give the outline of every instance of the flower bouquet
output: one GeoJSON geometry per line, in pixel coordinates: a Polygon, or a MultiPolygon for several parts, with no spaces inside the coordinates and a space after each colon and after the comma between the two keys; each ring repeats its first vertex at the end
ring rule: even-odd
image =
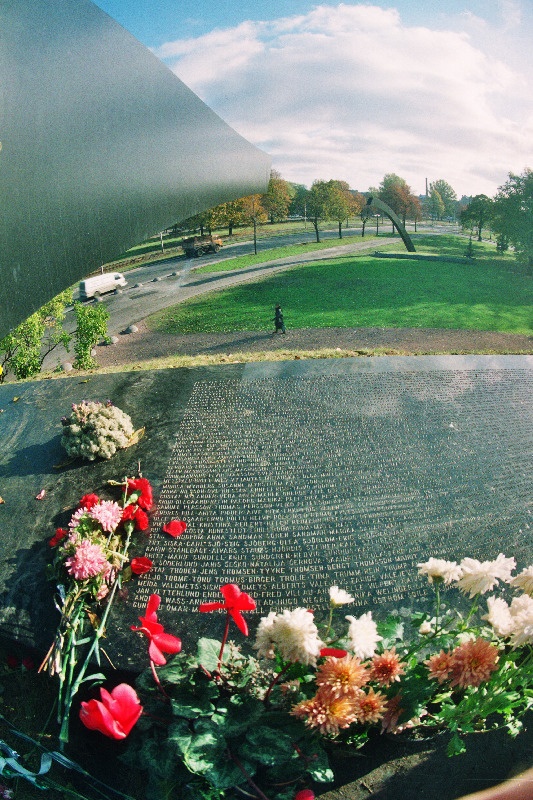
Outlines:
{"type": "Polygon", "coordinates": [[[109,485],[120,490],[120,501],[102,499],[94,493],[84,495],[66,528],[58,528],[49,543],[54,551],[54,558],[49,570],[49,576],[56,583],[57,593],[55,601],[61,616],[54,641],[41,666],[51,675],[58,675],[59,681],[57,718],[60,725],[60,743],[68,742],[69,719],[72,702],[82,683],[103,681],[106,677],[100,672],[92,672],[92,661],[100,666],[102,649],[100,641],[105,632],[107,619],[116,595],[129,572],[145,572],[149,565],[144,557],[130,560],[129,552],[134,530],[145,531],[149,528],[148,512],[153,502],[151,485],[145,478],[137,477],[118,482],[109,480],[109,485]]]}
{"type": "Polygon", "coordinates": [[[109,401],[104,403],[97,401],[85,401],[72,405],[71,414],[62,418],[63,434],[61,440],[61,444],[70,458],[82,458],[92,461],[98,458],[109,459],[115,454],[117,450],[126,448],[137,442],[144,432],[144,428],[135,432],[130,416],[109,401]]]}

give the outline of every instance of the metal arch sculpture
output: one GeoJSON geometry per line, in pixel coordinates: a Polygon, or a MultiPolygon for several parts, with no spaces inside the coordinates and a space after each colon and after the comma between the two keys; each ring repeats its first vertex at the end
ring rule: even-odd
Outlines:
{"type": "Polygon", "coordinates": [[[373,207],[384,213],[396,227],[405,245],[408,252],[416,252],[415,247],[402,222],[392,209],[384,202],[371,196],[367,201],[366,208],[373,207]]]}
{"type": "Polygon", "coordinates": [[[267,189],[271,159],[244,139],[226,124],[145,47],[89,0],[11,0],[0,7],[0,338],[56,294],[131,247],[175,223],[218,204],[267,189]]]}

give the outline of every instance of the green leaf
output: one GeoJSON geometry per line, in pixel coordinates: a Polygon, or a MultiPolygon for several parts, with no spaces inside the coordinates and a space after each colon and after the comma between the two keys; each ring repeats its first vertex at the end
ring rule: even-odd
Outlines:
{"type": "Polygon", "coordinates": [[[101,682],[106,680],[106,676],[102,673],[97,673],[90,675],[83,678],[82,683],[90,681],[96,681],[101,682]]]}
{"type": "Polygon", "coordinates": [[[466,747],[463,741],[456,732],[454,733],[449,742],[447,746],[447,755],[450,757],[456,756],[462,754],[466,751],[466,747]]]}
{"type": "Polygon", "coordinates": [[[293,758],[295,754],[293,743],[291,737],[276,728],[268,727],[264,725],[256,725],[248,731],[245,742],[238,751],[246,757],[266,766],[273,766],[277,763],[287,761],[293,758]]]}
{"type": "MultiPolygon", "coordinates": [[[[182,686],[175,686],[172,692],[171,702],[172,710],[174,715],[188,719],[194,719],[198,717],[211,715],[216,708],[211,701],[209,692],[194,692],[193,687],[184,685],[182,686]]],[[[215,696],[219,693],[215,690],[215,696]]]]}
{"type": "MultiPolygon", "coordinates": [[[[221,646],[221,642],[215,640],[204,638],[200,638],[198,642],[197,658],[200,665],[209,672],[212,672],[216,670],[218,666],[218,662],[221,646]]],[[[227,644],[224,648],[223,659],[228,658],[230,654],[230,650],[227,644]]]]}
{"type": "Polygon", "coordinates": [[[225,737],[228,738],[239,736],[246,732],[250,726],[255,725],[262,715],[264,711],[264,706],[262,702],[254,698],[232,695],[226,703],[219,705],[216,712],[211,718],[214,724],[218,726],[225,737]]]}
{"type": "Polygon", "coordinates": [[[245,779],[242,773],[236,765],[228,756],[228,749],[224,738],[210,720],[199,720],[194,727],[194,731],[186,733],[182,726],[175,730],[173,725],[169,734],[185,765],[192,773],[203,775],[216,789],[226,789],[243,783],[245,779]]]}
{"type": "Polygon", "coordinates": [[[313,780],[319,783],[328,783],[334,781],[334,775],[328,761],[327,755],[323,749],[317,747],[317,748],[314,754],[314,759],[308,767],[307,772],[313,780]]]}
{"type": "Polygon", "coordinates": [[[390,615],[385,621],[379,622],[377,624],[378,633],[383,638],[382,645],[383,649],[389,649],[397,641],[403,639],[404,633],[404,624],[398,617],[390,615]]]}

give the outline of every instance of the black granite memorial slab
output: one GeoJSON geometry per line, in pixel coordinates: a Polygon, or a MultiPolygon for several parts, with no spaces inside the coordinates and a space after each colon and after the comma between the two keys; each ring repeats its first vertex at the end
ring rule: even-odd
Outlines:
{"type": "Polygon", "coordinates": [[[160,620],[190,648],[201,634],[221,635],[223,615],[197,612],[200,602],[220,600],[219,586],[234,581],[257,601],[257,612],[246,614],[252,626],[268,611],[302,606],[325,612],[333,583],[353,594],[356,601],[346,613],[381,612],[427,602],[428,584],[417,575],[416,564],[432,556],[457,560],[467,556],[490,560],[502,552],[517,559],[519,569],[533,562],[531,486],[533,431],[531,392],[533,358],[527,356],[383,358],[285,362],[98,376],[85,386],[75,379],[0,387],[0,423],[7,446],[0,460],[4,564],[0,631],[44,646],[56,623],[50,589],[41,579],[48,556],[46,543],[57,521],[85,492],[95,490],[109,478],[136,473],[138,460],[159,498],[145,554],[154,561],[154,571],[131,583],[127,600],[116,606],[106,648],[115,663],[136,669],[145,666],[145,646],[129,631],[154,591],[162,596],[160,620]],[[148,430],[142,442],[108,461],[54,471],[53,465],[61,460],[59,420],[71,404],[84,398],[110,398],[148,430]],[[175,518],[187,521],[187,531],[176,540],[161,533],[161,525],[175,518]],[[41,488],[48,489],[44,502],[33,499],[41,488]]]}

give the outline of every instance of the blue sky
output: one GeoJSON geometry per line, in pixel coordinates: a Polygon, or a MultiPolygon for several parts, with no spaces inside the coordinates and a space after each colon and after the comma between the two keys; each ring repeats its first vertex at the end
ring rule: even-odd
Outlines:
{"type": "Polygon", "coordinates": [[[305,0],[208,0],[98,0],[98,5],[148,47],[232,127],[272,156],[273,166],[288,180],[309,185],[316,179],[340,178],[361,191],[378,184],[385,173],[394,172],[405,178],[416,193],[423,192],[426,180],[446,179],[459,194],[494,193],[510,171],[520,172],[527,166],[533,168],[533,93],[532,84],[533,0],[391,0],[387,2],[310,3],[305,0]]]}

